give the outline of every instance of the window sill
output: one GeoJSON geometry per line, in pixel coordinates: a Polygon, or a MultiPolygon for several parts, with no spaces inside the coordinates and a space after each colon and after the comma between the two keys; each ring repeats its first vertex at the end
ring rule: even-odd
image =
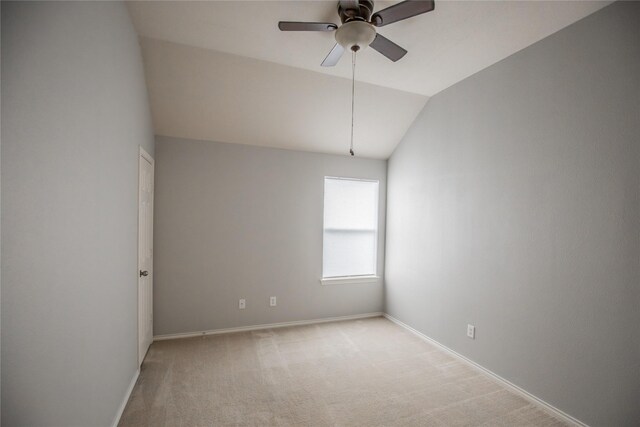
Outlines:
{"type": "Polygon", "coordinates": [[[371,276],[335,277],[329,278],[324,278],[320,280],[321,284],[324,285],[352,284],[365,283],[377,283],[381,277],[373,275],[371,276]]]}

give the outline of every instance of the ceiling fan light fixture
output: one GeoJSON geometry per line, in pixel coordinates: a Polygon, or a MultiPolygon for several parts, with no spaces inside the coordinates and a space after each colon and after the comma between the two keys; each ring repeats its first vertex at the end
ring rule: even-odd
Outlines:
{"type": "Polygon", "coordinates": [[[369,46],[372,43],[376,36],[376,31],[373,25],[363,21],[351,21],[344,24],[337,29],[335,33],[335,38],[338,44],[339,44],[346,49],[353,50],[354,45],[358,47],[354,50],[362,50],[369,46]]]}

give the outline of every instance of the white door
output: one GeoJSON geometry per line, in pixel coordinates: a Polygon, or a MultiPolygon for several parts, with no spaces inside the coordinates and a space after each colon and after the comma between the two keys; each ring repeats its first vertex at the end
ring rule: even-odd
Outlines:
{"type": "Polygon", "coordinates": [[[138,231],[138,362],[141,364],[153,339],[153,218],[154,172],[154,159],[140,147],[139,164],[139,208],[138,231]]]}

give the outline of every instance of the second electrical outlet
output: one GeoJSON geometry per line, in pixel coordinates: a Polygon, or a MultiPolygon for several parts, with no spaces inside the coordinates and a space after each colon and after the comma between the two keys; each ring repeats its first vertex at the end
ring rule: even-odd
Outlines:
{"type": "Polygon", "coordinates": [[[244,299],[240,299],[239,302],[239,309],[245,309],[246,307],[246,300],[244,299]]]}
{"type": "Polygon", "coordinates": [[[467,327],[467,336],[472,339],[475,339],[475,326],[470,324],[468,324],[467,327]]]}
{"type": "Polygon", "coordinates": [[[275,296],[271,296],[273,297],[270,297],[270,306],[273,307],[277,305],[277,301],[275,296]]]}

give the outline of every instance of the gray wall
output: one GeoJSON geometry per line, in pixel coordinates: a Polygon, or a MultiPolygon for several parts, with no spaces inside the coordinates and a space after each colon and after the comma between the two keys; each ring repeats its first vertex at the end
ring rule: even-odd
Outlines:
{"type": "Polygon", "coordinates": [[[640,3],[616,3],[432,97],[388,163],[388,210],[385,290],[386,312],[588,424],[608,426],[640,424],[640,347],[639,200],[640,178],[640,3]],[[466,323],[476,324],[476,341],[466,338],[466,323]]]}
{"type": "Polygon", "coordinates": [[[382,309],[382,283],[321,286],[323,198],[324,175],[380,179],[379,247],[378,274],[383,275],[386,161],[226,144],[156,137],[156,167],[154,281],[154,334],[181,333],[231,327],[376,312],[382,309]],[[269,296],[277,296],[278,307],[269,307],[269,296]],[[239,310],[237,301],[246,297],[247,309],[239,310]]]}
{"type": "Polygon", "coordinates": [[[2,423],[7,426],[106,426],[112,423],[137,366],[137,189],[138,145],[153,153],[154,143],[138,41],[123,3],[2,3],[2,274],[2,423]]]}

